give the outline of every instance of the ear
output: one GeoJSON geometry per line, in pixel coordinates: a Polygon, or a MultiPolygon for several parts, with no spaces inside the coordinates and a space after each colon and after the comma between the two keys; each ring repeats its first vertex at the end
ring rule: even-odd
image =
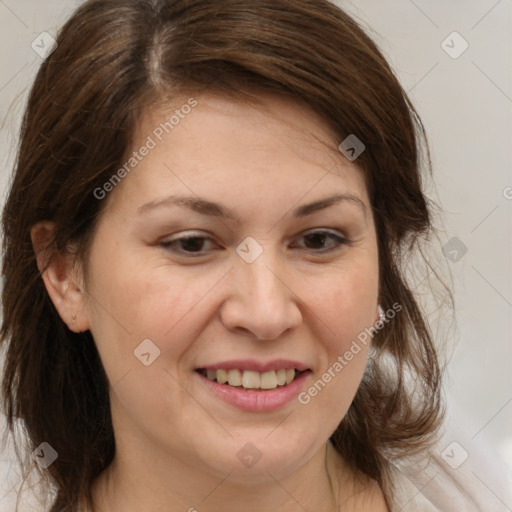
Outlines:
{"type": "Polygon", "coordinates": [[[83,279],[76,263],[76,256],[69,254],[65,254],[57,250],[50,249],[55,229],[55,223],[48,221],[41,221],[34,225],[30,231],[32,243],[36,256],[38,268],[48,293],[61,318],[72,332],[82,332],[89,329],[89,321],[86,313],[85,302],[85,295],[83,289],[83,279]]]}

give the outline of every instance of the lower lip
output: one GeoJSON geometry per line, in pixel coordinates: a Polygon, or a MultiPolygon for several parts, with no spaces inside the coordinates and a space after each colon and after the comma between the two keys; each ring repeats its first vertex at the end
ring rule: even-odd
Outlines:
{"type": "Polygon", "coordinates": [[[195,372],[200,378],[203,383],[217,396],[229,404],[245,411],[258,412],[267,412],[274,411],[283,407],[292,401],[297,397],[304,385],[306,379],[310,373],[310,370],[302,372],[294,381],[283,387],[265,391],[247,391],[216,382],[209,379],[198,372],[195,372]]]}

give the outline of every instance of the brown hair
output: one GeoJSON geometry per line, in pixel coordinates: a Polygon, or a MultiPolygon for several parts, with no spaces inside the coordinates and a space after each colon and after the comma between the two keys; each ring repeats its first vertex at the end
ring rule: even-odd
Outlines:
{"type": "Polygon", "coordinates": [[[51,512],[73,511],[81,500],[90,498],[91,483],[113,461],[115,446],[108,392],[109,385],[90,331],[76,335],[65,326],[49,297],[38,270],[29,229],[40,220],[55,221],[57,228],[51,250],[65,252],[72,244],[83,261],[103,205],[92,193],[119,169],[142,110],[153,102],[206,87],[238,99],[252,90],[272,90],[298,99],[320,114],[341,141],[353,133],[367,146],[356,162],[364,174],[374,212],[379,246],[380,284],[379,301],[385,311],[398,302],[404,309],[373,338],[374,351],[352,405],[332,437],[333,444],[354,469],[378,481],[390,505],[393,500],[392,466],[388,459],[423,447],[435,431],[442,416],[440,404],[440,366],[428,323],[404,276],[403,262],[432,231],[431,208],[423,194],[421,168],[424,162],[430,171],[427,141],[419,116],[378,48],[352,18],[327,0],[91,0],[82,5],[59,32],[56,50],[43,62],[32,87],[23,120],[15,174],[3,214],[3,321],[1,337],[6,353],[2,392],[9,428],[13,433],[18,418],[34,448],[46,440],[58,453],[58,458],[45,472],[57,494],[51,512]],[[416,383],[416,394],[408,386],[408,376],[416,383]]]}

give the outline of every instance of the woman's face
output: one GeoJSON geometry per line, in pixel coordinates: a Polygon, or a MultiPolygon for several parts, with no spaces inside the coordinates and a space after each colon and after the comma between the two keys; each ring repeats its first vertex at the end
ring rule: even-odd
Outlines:
{"type": "Polygon", "coordinates": [[[361,172],[336,149],[339,143],[313,111],[276,95],[262,94],[262,106],[254,107],[218,96],[203,94],[173,106],[172,110],[155,109],[145,112],[126,158],[130,170],[105,198],[106,208],[98,224],[89,255],[84,312],[108,376],[116,442],[127,449],[118,451],[147,461],[172,460],[241,481],[267,471],[278,477],[299,468],[318,451],[342,420],[356,392],[366,364],[368,346],[356,338],[377,320],[378,258],[375,228],[367,192],[361,172]],[[288,385],[296,370],[302,372],[288,385]]]}

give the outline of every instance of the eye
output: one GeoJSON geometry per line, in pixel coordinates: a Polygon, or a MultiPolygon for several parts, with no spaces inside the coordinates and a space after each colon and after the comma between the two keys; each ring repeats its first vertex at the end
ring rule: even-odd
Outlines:
{"type": "Polygon", "coordinates": [[[189,235],[167,241],[160,242],[159,245],[171,251],[176,253],[194,257],[201,256],[207,253],[201,250],[205,246],[205,241],[212,241],[210,237],[203,236],[200,234],[189,234],[189,235]]]}
{"type": "Polygon", "coordinates": [[[305,248],[317,253],[326,253],[335,250],[341,246],[346,245],[349,241],[344,237],[335,232],[325,230],[309,231],[301,237],[306,241],[305,248]],[[325,247],[324,245],[329,239],[332,243],[329,247],[325,247]]]}

